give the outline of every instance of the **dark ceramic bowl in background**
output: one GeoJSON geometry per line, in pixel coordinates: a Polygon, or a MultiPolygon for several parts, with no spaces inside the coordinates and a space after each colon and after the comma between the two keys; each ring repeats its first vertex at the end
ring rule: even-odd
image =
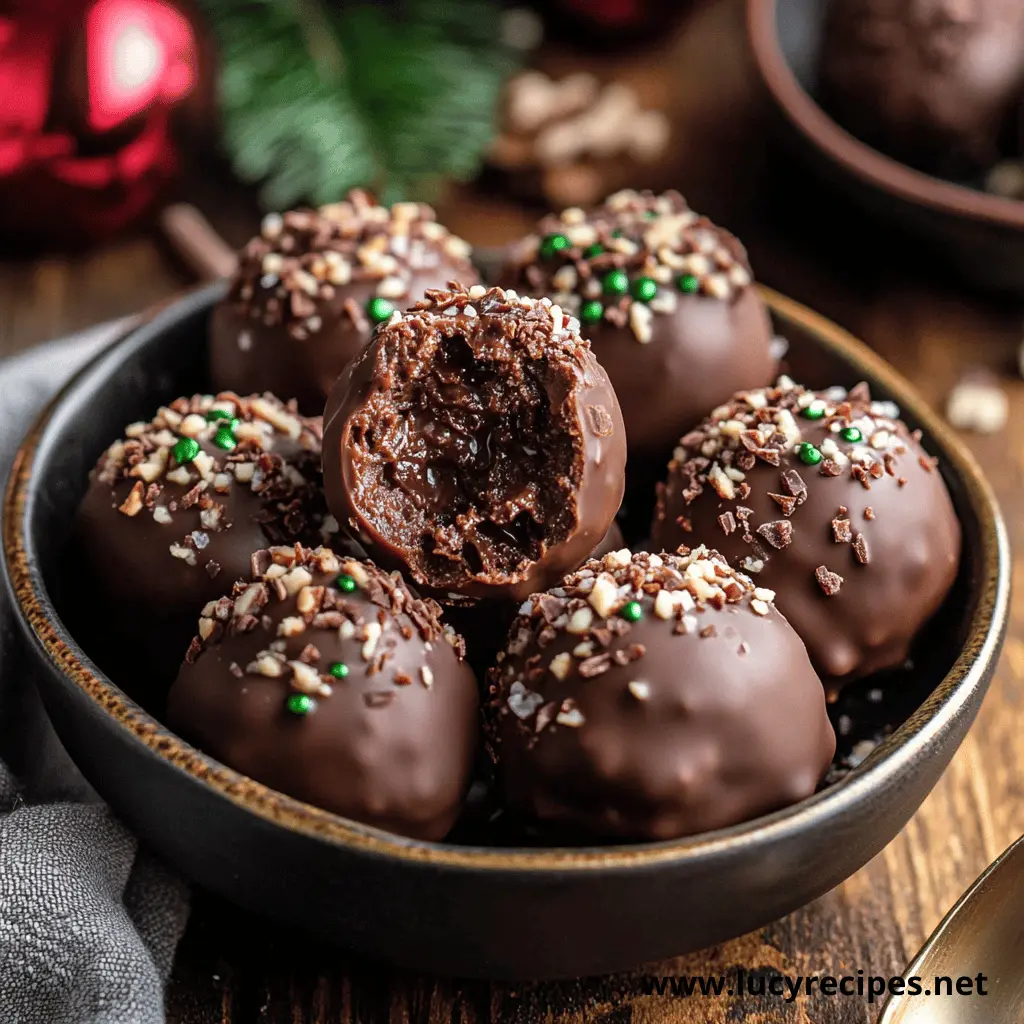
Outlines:
{"type": "Polygon", "coordinates": [[[823,25],[828,0],[746,0],[748,33],[757,69],[782,117],[788,142],[847,200],[860,206],[886,228],[897,227],[924,244],[966,281],[987,290],[1024,295],[1024,202],[1000,197],[917,171],[875,150],[846,132],[814,100],[823,25]]]}
{"type": "Polygon", "coordinates": [[[58,733],[85,775],[138,835],[186,876],[243,905],[299,925],[368,954],[422,970],[469,976],[548,978],[608,972],[705,946],[768,923],[827,891],[862,866],[894,837],[933,786],[973,721],[994,668],[1006,626],[1010,568],[1007,539],[993,496],[970,456],[903,378],[842,330],[789,300],[765,291],[778,330],[790,339],[790,369],[806,384],[819,387],[868,380],[877,396],[897,401],[910,425],[923,428],[928,449],[937,454],[964,528],[964,561],[951,598],[927,635],[915,670],[890,683],[903,697],[877,707],[895,731],[849,776],[798,805],[733,828],[672,842],[599,848],[516,848],[414,842],[364,827],[269,790],[183,743],[104,674],[68,624],[88,601],[87,580],[68,575],[67,540],[91,465],[127,422],[149,416],[162,401],[204,386],[207,314],[223,290],[219,285],[191,295],[153,316],[95,359],[65,388],[34,427],[21,449],[6,495],[2,524],[8,582],[38,666],[43,697],[58,733]]]}

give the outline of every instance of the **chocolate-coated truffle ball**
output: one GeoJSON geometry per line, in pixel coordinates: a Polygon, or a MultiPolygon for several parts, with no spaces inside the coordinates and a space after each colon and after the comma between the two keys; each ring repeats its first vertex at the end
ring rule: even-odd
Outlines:
{"type": "Polygon", "coordinates": [[[249,572],[252,552],[271,543],[322,543],[336,525],[327,512],[320,487],[321,419],[305,419],[270,394],[245,398],[226,392],[181,398],[160,409],[151,421],[128,425],[124,438],[114,442],[100,459],[78,513],[79,542],[100,595],[116,612],[113,622],[131,632],[141,623],[147,635],[146,644],[153,652],[171,650],[172,666],[179,662],[200,609],[249,572]]]}
{"type": "Polygon", "coordinates": [[[584,561],[606,533],[619,507],[624,487],[625,435],[617,401],[607,376],[578,332],[579,324],[546,299],[534,300],[477,285],[468,292],[453,284],[453,291],[428,291],[426,299],[404,315],[396,312],[338,382],[325,411],[325,485],[331,510],[378,562],[398,569],[446,602],[469,598],[521,598],[556,582],[584,561]]]}
{"type": "Polygon", "coordinates": [[[169,721],[183,736],[225,764],[279,791],[361,822],[418,839],[441,840],[453,825],[469,782],[476,747],[478,698],[475,677],[462,660],[461,639],[441,626],[436,603],[416,598],[397,573],[389,575],[367,562],[340,559],[328,549],[278,548],[258,553],[256,575],[204,609],[196,636],[169,697],[169,721]]]}
{"type": "Polygon", "coordinates": [[[503,795],[511,809],[563,832],[574,828],[587,835],[662,840],[727,826],[811,796],[836,749],[822,688],[799,637],[772,605],[772,591],[756,589],[749,578],[729,568],[716,552],[681,549],[678,554],[632,554],[625,550],[589,562],[554,591],[533,595],[521,608],[504,655],[490,675],[489,731],[503,795]]]}
{"type": "Polygon", "coordinates": [[[318,209],[267,215],[260,234],[245,246],[228,296],[214,310],[211,327],[211,373],[215,386],[244,393],[272,390],[286,398],[296,398],[303,413],[320,414],[333,384],[349,361],[364,347],[376,323],[387,319],[393,309],[407,307],[428,288],[444,286],[453,276],[472,284],[477,276],[468,260],[469,246],[437,223],[430,207],[413,203],[397,203],[391,210],[371,204],[362,192],[350,193],[348,200],[318,209]]]}
{"type": "Polygon", "coordinates": [[[828,5],[820,68],[821,101],[850,133],[893,157],[929,172],[953,175],[968,174],[991,166],[998,159],[1000,139],[1024,86],[1024,6],[1017,0],[930,0],[834,0],[828,5]]]}
{"type": "Polygon", "coordinates": [[[705,543],[721,551],[733,566],[753,575],[758,584],[776,591],[779,607],[807,645],[813,663],[831,691],[870,672],[902,664],[916,633],[941,604],[958,572],[961,530],[936,462],[921,448],[919,432],[910,433],[891,402],[872,402],[866,385],[814,394],[781,377],[777,387],[739,394],[681,440],[660,496],[653,526],[654,544],[705,543]]]}
{"type": "Polygon", "coordinates": [[[616,194],[587,215],[574,207],[541,220],[535,233],[516,246],[502,282],[532,296],[547,296],[581,321],[581,330],[610,377],[620,402],[627,431],[630,455],[655,455],[665,459],[679,435],[738,389],[768,384],[776,372],[771,350],[772,331],[764,304],[754,288],[745,252],[735,237],[690,210],[680,195],[671,191],[659,196],[627,190],[616,194]]]}

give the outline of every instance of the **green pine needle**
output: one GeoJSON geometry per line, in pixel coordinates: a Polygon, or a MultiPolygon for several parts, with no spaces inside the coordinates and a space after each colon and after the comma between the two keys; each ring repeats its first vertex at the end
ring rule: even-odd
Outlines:
{"type": "Polygon", "coordinates": [[[390,3],[359,1],[338,7],[321,0],[206,0],[206,13],[219,41],[221,68],[219,88],[225,143],[237,175],[246,182],[261,183],[260,200],[270,209],[282,209],[304,201],[318,205],[339,200],[350,187],[371,186],[386,200],[428,197],[438,180],[472,178],[493,135],[500,87],[516,65],[516,54],[500,42],[498,0],[469,0],[456,4],[439,0],[394,0],[390,3]]]}

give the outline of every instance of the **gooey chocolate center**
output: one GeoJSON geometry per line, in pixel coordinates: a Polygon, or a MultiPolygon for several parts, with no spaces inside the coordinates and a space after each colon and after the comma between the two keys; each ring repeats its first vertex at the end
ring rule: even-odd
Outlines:
{"type": "Polygon", "coordinates": [[[372,395],[351,422],[353,497],[361,513],[388,545],[401,550],[416,580],[436,588],[453,587],[468,579],[497,583],[512,579],[573,531],[577,518],[575,494],[582,474],[582,440],[568,398],[574,383],[570,368],[545,358],[533,359],[496,332],[479,329],[444,335],[426,356],[372,395]]]}

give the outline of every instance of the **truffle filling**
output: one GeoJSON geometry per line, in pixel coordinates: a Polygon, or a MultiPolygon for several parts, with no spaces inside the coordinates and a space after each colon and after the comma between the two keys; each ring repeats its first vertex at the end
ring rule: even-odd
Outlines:
{"type": "Polygon", "coordinates": [[[362,516],[388,544],[401,550],[416,580],[434,588],[453,587],[470,578],[486,582],[515,582],[548,548],[565,540],[577,526],[576,493],[583,474],[583,444],[572,398],[577,381],[573,365],[550,355],[531,359],[524,346],[492,329],[460,322],[437,326],[434,344],[423,345],[404,373],[391,377],[390,386],[375,390],[351,422],[350,449],[353,499],[362,516]]]}

